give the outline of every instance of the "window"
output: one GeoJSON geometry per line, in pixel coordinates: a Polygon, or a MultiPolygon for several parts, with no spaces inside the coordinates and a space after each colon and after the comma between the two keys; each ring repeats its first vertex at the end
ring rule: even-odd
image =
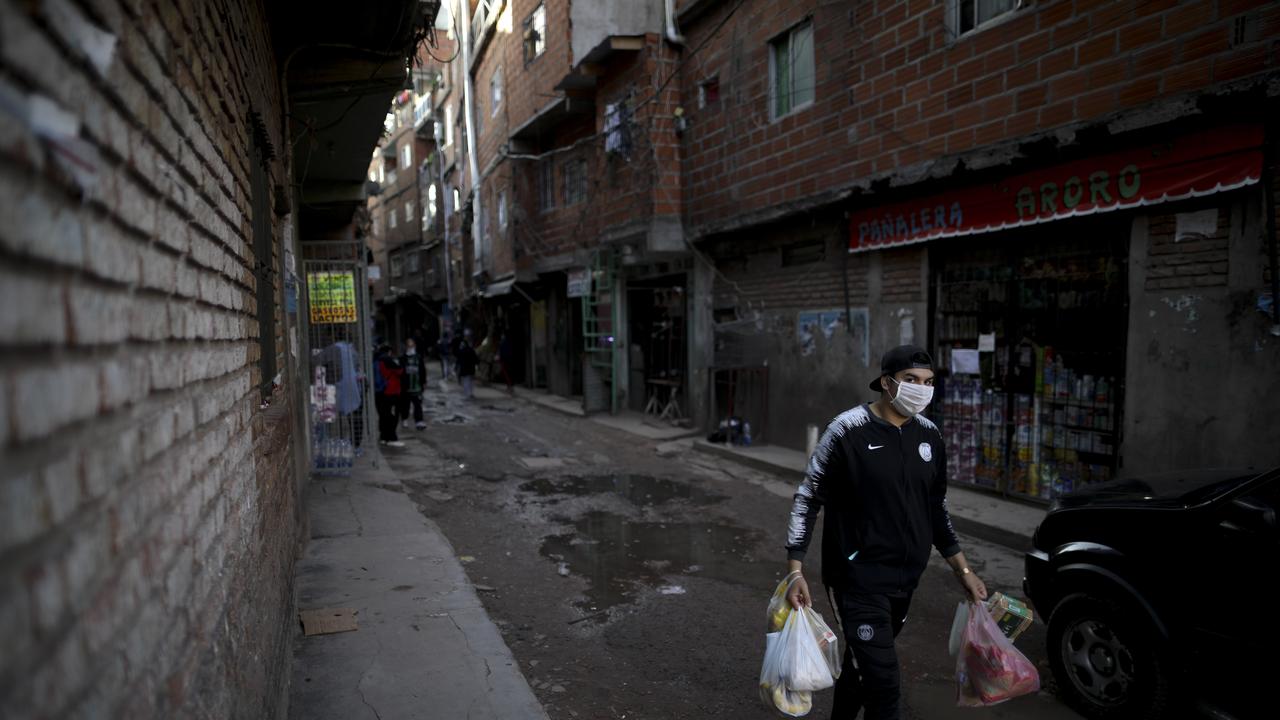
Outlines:
{"type": "Polygon", "coordinates": [[[505,191],[503,191],[498,195],[497,209],[498,225],[499,229],[505,229],[507,226],[507,195],[505,191]]]}
{"type": "Polygon", "coordinates": [[[404,145],[401,150],[401,167],[407,169],[412,167],[413,158],[412,145],[412,141],[404,145]]]}
{"type": "Polygon", "coordinates": [[[444,113],[444,144],[446,147],[452,145],[453,141],[453,131],[454,125],[452,119],[452,107],[447,105],[445,106],[444,113]]]}
{"type": "Polygon", "coordinates": [[[385,162],[380,161],[377,165],[377,169],[378,175],[377,179],[380,184],[386,184],[385,162]]]}
{"type": "Polygon", "coordinates": [[[524,62],[528,64],[542,54],[545,49],[546,19],[545,5],[541,3],[523,23],[523,44],[524,62]]]}
{"type": "Polygon", "coordinates": [[[388,228],[393,229],[397,227],[397,213],[393,210],[388,211],[388,228]]]}
{"type": "Polygon", "coordinates": [[[428,187],[428,199],[425,218],[432,219],[437,215],[438,199],[438,194],[437,187],[433,184],[428,187]]]}
{"type": "Polygon", "coordinates": [[[407,224],[412,222],[414,218],[414,202],[411,200],[404,203],[404,219],[407,224]]]}
{"type": "Polygon", "coordinates": [[[477,96],[474,111],[474,117],[476,140],[478,143],[483,134],[484,124],[486,114],[482,105],[481,96],[477,96]]]}
{"type": "Polygon", "coordinates": [[[1018,0],[953,0],[956,15],[954,21],[957,35],[972,31],[1017,9],[1019,4],[1018,0]]]}
{"type": "Polygon", "coordinates": [[[461,198],[460,189],[455,186],[452,190],[452,212],[459,212],[461,205],[461,198]]]}
{"type": "Polygon", "coordinates": [[[814,60],[813,27],[811,22],[805,22],[780,36],[771,42],[770,62],[771,98],[772,102],[771,113],[775,119],[786,115],[814,101],[816,77],[814,60]]]}
{"type": "Polygon", "coordinates": [[[555,195],[554,164],[548,160],[543,160],[539,167],[538,189],[539,191],[539,209],[545,212],[555,207],[555,195]]]}
{"type": "Polygon", "coordinates": [[[606,152],[626,155],[629,150],[629,108],[624,100],[606,105],[604,120],[605,146],[606,152]]]}
{"type": "Polygon", "coordinates": [[[701,109],[719,102],[720,96],[720,85],[718,76],[714,76],[699,83],[698,107],[701,109]]]}
{"type": "Polygon", "coordinates": [[[811,240],[792,244],[782,249],[782,267],[789,267],[820,262],[825,259],[825,243],[821,240],[811,240]]]}
{"type": "Polygon", "coordinates": [[[498,68],[491,77],[490,82],[490,93],[491,107],[490,112],[491,116],[496,116],[502,102],[503,86],[502,69],[498,68]]]}
{"type": "Polygon", "coordinates": [[[586,195],[586,161],[582,159],[571,159],[566,162],[563,169],[564,183],[564,201],[566,206],[575,204],[584,200],[586,195]]]}
{"type": "Polygon", "coordinates": [[[416,250],[412,250],[407,253],[407,272],[410,274],[415,274],[419,273],[421,268],[420,251],[416,250]]]}
{"type": "Polygon", "coordinates": [[[403,274],[403,256],[398,253],[390,255],[390,273],[393,278],[400,278],[403,274]]]}

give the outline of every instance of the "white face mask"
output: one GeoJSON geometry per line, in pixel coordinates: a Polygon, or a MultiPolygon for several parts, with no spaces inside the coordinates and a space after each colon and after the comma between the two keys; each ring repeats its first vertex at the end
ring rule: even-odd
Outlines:
{"type": "Polygon", "coordinates": [[[914,417],[923,411],[931,402],[933,395],[934,387],[916,383],[902,383],[893,378],[889,378],[899,386],[897,396],[892,399],[891,404],[899,412],[907,417],[914,417]]]}
{"type": "Polygon", "coordinates": [[[406,353],[408,356],[412,356],[416,355],[416,348],[412,347],[408,347],[410,348],[407,348],[406,353]]]}

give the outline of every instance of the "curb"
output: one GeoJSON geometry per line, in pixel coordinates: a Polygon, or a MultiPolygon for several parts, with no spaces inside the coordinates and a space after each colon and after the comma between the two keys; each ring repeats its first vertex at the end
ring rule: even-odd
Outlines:
{"type": "MultiPolygon", "coordinates": [[[[951,519],[956,530],[964,534],[999,545],[1020,553],[1032,549],[1032,537],[999,526],[965,517],[952,512],[951,519]]],[[[729,449],[704,441],[696,441],[693,445],[694,450],[733,461],[748,467],[770,473],[788,480],[797,480],[800,473],[792,469],[782,467],[764,460],[737,453],[729,449]]]]}

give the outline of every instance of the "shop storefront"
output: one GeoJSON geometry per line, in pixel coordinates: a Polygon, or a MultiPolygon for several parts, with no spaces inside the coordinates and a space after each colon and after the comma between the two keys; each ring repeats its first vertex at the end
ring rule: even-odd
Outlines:
{"type": "Polygon", "coordinates": [[[1131,320],[1129,310],[1130,232],[1147,206],[1216,194],[1258,183],[1262,168],[1262,132],[1259,126],[1236,126],[1199,131],[1154,144],[1092,157],[942,194],[856,213],[851,222],[851,253],[929,242],[929,346],[939,370],[937,398],[930,412],[941,426],[948,449],[948,481],[1041,501],[1115,476],[1122,467],[1126,357],[1131,320]]]}
{"type": "Polygon", "coordinates": [[[995,234],[963,249],[942,243],[930,250],[934,305],[932,350],[940,369],[938,385],[940,419],[949,451],[948,475],[951,482],[973,484],[1026,497],[1046,498],[1080,485],[1110,479],[1116,471],[1127,318],[1125,309],[1127,228],[1123,217],[1108,217],[1102,221],[1067,221],[1057,227],[995,234]]]}

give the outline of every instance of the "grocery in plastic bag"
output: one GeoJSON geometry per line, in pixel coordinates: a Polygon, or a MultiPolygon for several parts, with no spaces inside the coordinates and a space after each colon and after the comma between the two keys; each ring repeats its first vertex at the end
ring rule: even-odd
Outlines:
{"type": "Polygon", "coordinates": [[[808,607],[795,611],[786,599],[787,593],[799,575],[788,577],[777,586],[769,604],[765,654],[759,681],[762,700],[788,716],[799,717],[807,714],[812,708],[812,692],[832,686],[840,673],[840,663],[838,638],[825,623],[820,614],[808,607]]]}
{"type": "Polygon", "coordinates": [[[995,705],[1021,695],[1037,692],[1040,688],[1039,674],[1034,666],[1007,638],[985,607],[976,603],[970,603],[957,659],[957,705],[971,707],[995,705]]]}

